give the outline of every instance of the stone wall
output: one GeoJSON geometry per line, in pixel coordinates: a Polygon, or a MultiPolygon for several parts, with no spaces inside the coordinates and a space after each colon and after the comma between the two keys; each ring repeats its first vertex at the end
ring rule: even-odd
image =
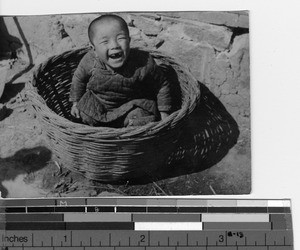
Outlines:
{"type": "MultiPolygon", "coordinates": [[[[188,66],[197,79],[207,85],[212,92],[219,98],[229,112],[238,123],[241,133],[239,141],[250,142],[250,93],[249,50],[249,20],[247,11],[238,12],[187,12],[137,13],[119,13],[128,23],[132,40],[132,46],[141,46],[159,50],[167,53],[179,59],[188,66]]],[[[63,15],[6,17],[0,18],[1,46],[0,54],[15,57],[27,62],[32,58],[33,63],[37,65],[45,60],[50,56],[61,53],[67,50],[88,46],[87,27],[91,20],[99,14],[86,14],[84,15],[63,15]]]]}

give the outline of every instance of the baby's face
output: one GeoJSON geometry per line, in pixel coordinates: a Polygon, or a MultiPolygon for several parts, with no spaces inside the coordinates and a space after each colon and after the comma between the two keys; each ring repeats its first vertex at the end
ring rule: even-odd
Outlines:
{"type": "Polygon", "coordinates": [[[117,69],[123,66],[129,54],[130,48],[129,44],[130,42],[130,37],[126,31],[119,22],[115,20],[107,21],[99,24],[96,24],[94,33],[93,42],[93,46],[98,57],[102,61],[109,67],[113,69],[117,69]]]}

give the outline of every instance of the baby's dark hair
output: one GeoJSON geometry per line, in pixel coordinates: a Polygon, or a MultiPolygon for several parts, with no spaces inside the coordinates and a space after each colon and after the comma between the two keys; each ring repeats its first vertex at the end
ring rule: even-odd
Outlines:
{"type": "Polygon", "coordinates": [[[104,14],[106,15],[102,15],[94,19],[90,24],[88,28],[88,35],[90,43],[93,44],[94,30],[94,28],[97,23],[101,23],[103,21],[108,20],[106,21],[113,20],[118,21],[124,29],[128,35],[129,37],[129,30],[126,22],[122,17],[112,14],[104,14]]]}

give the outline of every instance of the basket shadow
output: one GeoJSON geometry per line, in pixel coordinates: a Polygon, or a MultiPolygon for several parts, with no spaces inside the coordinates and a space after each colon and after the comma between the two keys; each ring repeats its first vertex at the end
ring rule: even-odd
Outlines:
{"type": "Polygon", "coordinates": [[[7,106],[3,106],[2,109],[0,106],[0,122],[11,115],[13,113],[13,109],[7,108],[5,107],[7,106]]]}
{"type": "Polygon", "coordinates": [[[16,177],[22,174],[28,174],[39,170],[45,167],[50,159],[52,155],[51,151],[47,148],[43,146],[38,146],[33,148],[27,149],[22,149],[16,152],[13,156],[5,158],[0,158],[0,189],[3,199],[8,195],[9,190],[6,189],[2,184],[3,181],[12,181],[16,179],[16,177]]]}
{"type": "Polygon", "coordinates": [[[19,83],[11,84],[6,84],[5,87],[2,97],[0,99],[0,103],[6,103],[8,102],[15,97],[24,89],[25,85],[25,83],[23,82],[19,83]]]}
{"type": "Polygon", "coordinates": [[[228,112],[224,106],[204,84],[200,83],[199,82],[201,90],[201,98],[198,105],[189,118],[187,127],[185,127],[177,143],[177,149],[173,152],[164,166],[159,167],[155,173],[145,173],[145,177],[133,180],[130,184],[146,184],[155,181],[199,172],[209,168],[221,161],[226,156],[228,152],[237,142],[240,132],[237,124],[233,117],[228,112]]]}

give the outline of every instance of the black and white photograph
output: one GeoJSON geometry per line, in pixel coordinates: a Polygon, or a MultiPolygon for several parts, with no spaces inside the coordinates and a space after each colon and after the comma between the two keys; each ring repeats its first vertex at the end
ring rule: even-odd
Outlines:
{"type": "Polygon", "coordinates": [[[0,15],[0,190],[3,198],[59,197],[151,196],[249,194],[251,190],[251,144],[250,75],[249,10],[233,11],[210,11],[108,12],[42,15],[0,15]]]}
{"type": "Polygon", "coordinates": [[[299,65],[299,10],[297,1],[218,0],[158,1],[118,1],[96,0],[76,1],[0,0],[0,230],[2,246],[6,248],[32,247],[59,248],[141,248],[217,248],[297,249],[299,230],[299,133],[300,82],[299,65]],[[60,223],[47,222],[51,218],[60,223]]]}

